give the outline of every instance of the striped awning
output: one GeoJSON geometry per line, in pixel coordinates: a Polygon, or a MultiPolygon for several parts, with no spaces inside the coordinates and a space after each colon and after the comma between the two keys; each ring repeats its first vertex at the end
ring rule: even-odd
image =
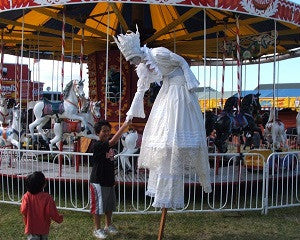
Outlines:
{"type": "Polygon", "coordinates": [[[150,0],[145,1],[135,0],[129,0],[125,2],[121,0],[110,1],[46,0],[1,0],[0,5],[0,26],[3,37],[2,42],[5,53],[20,54],[23,38],[24,56],[28,56],[29,52],[43,58],[61,57],[62,25],[63,13],[66,19],[65,32],[65,57],[67,61],[72,55],[75,60],[80,54],[82,32],[84,28],[84,55],[86,56],[96,51],[105,51],[107,47],[111,49],[117,49],[115,44],[107,44],[107,38],[111,43],[117,34],[129,30],[135,30],[136,23],[139,27],[142,42],[150,47],[163,46],[183,56],[191,61],[202,61],[205,54],[207,58],[222,58],[223,53],[229,58],[235,57],[236,36],[237,28],[236,22],[238,18],[242,56],[254,59],[264,55],[274,53],[274,36],[277,36],[276,52],[284,54],[293,54],[294,50],[300,47],[300,6],[287,0],[188,0],[184,1],[176,0],[166,0],[162,1],[150,0]],[[204,25],[204,16],[206,16],[206,29],[204,25]],[[274,20],[276,20],[276,35],[274,20]]]}

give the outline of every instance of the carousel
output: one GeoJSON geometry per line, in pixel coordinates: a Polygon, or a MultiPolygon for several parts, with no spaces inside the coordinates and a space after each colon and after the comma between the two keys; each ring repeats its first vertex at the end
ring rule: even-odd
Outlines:
{"type": "MultiPolygon", "coordinates": [[[[262,182],[266,174],[260,172],[269,156],[278,151],[287,152],[286,156],[278,153],[269,164],[280,171],[285,167],[292,169],[294,176],[300,174],[298,149],[290,149],[287,143],[284,126],[276,117],[276,63],[287,59],[300,57],[300,5],[286,0],[209,0],[121,1],[33,0],[15,1],[2,0],[0,4],[1,54],[0,76],[1,94],[0,104],[1,138],[0,175],[8,187],[14,181],[21,181],[29,173],[35,170],[44,170],[46,177],[50,180],[68,183],[73,182],[83,184],[88,182],[90,170],[89,161],[91,154],[86,152],[90,149],[93,140],[97,140],[93,126],[101,117],[112,123],[114,133],[124,120],[137,88],[136,83],[138,79],[134,68],[122,56],[114,39],[119,34],[139,29],[141,44],[150,48],[164,47],[181,56],[193,67],[201,66],[204,70],[197,77],[205,93],[211,79],[207,72],[210,66],[220,67],[223,78],[215,80],[221,87],[220,104],[211,112],[211,98],[202,100],[201,109],[205,117],[207,141],[212,144],[213,151],[210,155],[211,177],[215,193],[216,185],[245,182],[251,180],[246,172],[252,171],[251,181],[262,182]],[[262,65],[268,62],[274,62],[273,81],[274,88],[272,109],[266,121],[265,129],[261,128],[256,120],[261,108],[259,99],[260,93],[244,95],[242,91],[243,76],[242,68],[250,64],[262,65]],[[9,99],[5,86],[10,79],[6,78],[7,65],[5,59],[7,54],[16,56],[14,71],[14,104],[8,105],[9,99]],[[224,86],[234,81],[226,82],[225,71],[235,66],[234,74],[236,95],[224,99],[224,86]],[[51,81],[52,89],[58,91],[60,100],[56,101],[43,99],[39,85],[46,81],[51,81]],[[30,68],[42,60],[48,60],[52,79],[39,79],[39,68],[31,72],[30,68]],[[259,138],[259,147],[253,152],[241,152],[241,145],[246,138],[256,134],[259,138]],[[79,79],[66,79],[67,74],[73,76],[65,70],[65,64],[80,64],[79,79]],[[88,79],[83,79],[83,66],[88,67],[88,79]],[[84,92],[84,85],[88,85],[89,93],[88,98],[84,92]],[[64,143],[66,138],[75,143],[68,146],[64,143]],[[234,148],[227,145],[235,139],[234,148]],[[39,141],[43,141],[46,148],[42,149],[39,141]],[[266,143],[269,149],[260,149],[266,143]],[[232,176],[236,167],[238,174],[232,176]],[[28,65],[24,64],[26,58],[28,65]]],[[[141,136],[155,98],[160,88],[159,84],[153,83],[144,97],[145,119],[134,119],[134,127],[123,136],[122,143],[115,150],[118,158],[117,177],[118,183],[133,184],[147,184],[148,172],[142,169],[136,169],[141,136]]],[[[197,184],[197,176],[185,176],[193,184],[197,184]]],[[[300,113],[297,117],[298,129],[300,128],[300,113]]],[[[82,209],[89,204],[84,200],[82,209]]],[[[287,171],[281,177],[288,177],[287,171]]],[[[258,76],[258,87],[261,80],[258,76]]],[[[300,139],[298,130],[298,144],[300,139]]]]}

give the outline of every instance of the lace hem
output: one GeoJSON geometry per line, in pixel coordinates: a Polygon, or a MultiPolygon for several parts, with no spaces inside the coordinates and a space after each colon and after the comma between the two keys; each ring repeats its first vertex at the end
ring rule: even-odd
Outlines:
{"type": "Polygon", "coordinates": [[[171,203],[159,202],[155,202],[151,205],[154,207],[161,208],[172,208],[176,209],[180,208],[184,208],[184,203],[171,203]]]}
{"type": "Polygon", "coordinates": [[[162,208],[175,208],[175,209],[179,208],[183,208],[184,206],[184,202],[178,202],[162,201],[156,201],[155,197],[155,193],[151,191],[147,190],[145,194],[150,197],[154,198],[154,201],[152,205],[153,207],[162,208]]]}
{"type": "Polygon", "coordinates": [[[200,184],[204,187],[205,192],[211,192],[210,177],[210,167],[209,165],[207,148],[175,148],[177,147],[169,148],[153,148],[144,146],[141,149],[140,155],[138,161],[138,168],[146,168],[150,170],[160,174],[160,175],[164,177],[173,176],[181,176],[189,171],[198,175],[200,184]]]}
{"type": "Polygon", "coordinates": [[[155,197],[155,193],[154,193],[149,190],[148,189],[145,193],[145,195],[150,196],[148,197],[153,197],[154,198],[155,197]]]}

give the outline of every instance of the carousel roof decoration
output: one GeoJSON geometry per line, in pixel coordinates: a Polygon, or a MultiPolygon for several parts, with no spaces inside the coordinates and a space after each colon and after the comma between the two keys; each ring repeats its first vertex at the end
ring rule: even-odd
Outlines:
{"type": "MultiPolygon", "coordinates": [[[[226,51],[234,51],[236,44],[236,16],[239,15],[239,31],[241,47],[242,60],[249,59],[254,59],[265,55],[274,53],[274,44],[271,39],[275,20],[277,33],[276,46],[276,52],[280,54],[290,54],[291,57],[300,55],[300,5],[286,0],[155,0],[130,0],[125,2],[120,0],[112,1],[49,0],[0,0],[0,26],[2,30],[5,53],[20,54],[22,35],[22,25],[24,20],[24,56],[28,56],[28,52],[33,53],[39,51],[39,58],[52,59],[55,55],[58,59],[61,54],[61,45],[63,12],[65,8],[65,60],[69,61],[72,54],[71,46],[73,41],[73,53],[75,60],[79,61],[82,36],[84,30],[84,51],[85,57],[93,52],[106,50],[107,28],[110,42],[114,41],[113,37],[130,30],[135,32],[135,26],[138,25],[142,43],[150,47],[163,46],[181,55],[192,62],[202,62],[204,55],[204,36],[206,32],[206,58],[215,59],[218,54],[217,38],[226,38],[226,51]],[[204,32],[203,14],[206,14],[206,30],[204,32]]],[[[110,44],[109,49],[117,49],[116,44],[110,44]]],[[[228,56],[233,55],[228,52],[228,56]]]]}
{"type": "MultiPolygon", "coordinates": [[[[252,36],[246,37],[240,40],[241,56],[242,60],[250,60],[256,59],[262,56],[267,53],[266,51],[270,46],[274,47],[275,41],[275,31],[271,31],[270,33],[266,33],[260,34],[256,36],[252,36]]],[[[219,48],[221,52],[225,52],[226,57],[232,57],[236,60],[236,52],[237,44],[235,40],[226,41],[222,42],[219,43],[219,48]]],[[[277,34],[276,39],[278,36],[277,34]]]]}

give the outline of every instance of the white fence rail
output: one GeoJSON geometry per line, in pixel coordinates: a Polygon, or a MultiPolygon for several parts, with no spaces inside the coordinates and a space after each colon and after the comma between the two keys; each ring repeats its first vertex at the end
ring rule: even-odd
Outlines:
{"type": "MultiPolygon", "coordinates": [[[[298,136],[293,134],[287,134],[287,141],[288,151],[300,151],[300,142],[296,141],[298,140],[298,136]]],[[[231,140],[227,142],[228,146],[228,152],[232,152],[236,151],[237,147],[239,141],[237,136],[233,136],[231,140]]],[[[250,150],[251,144],[249,145],[248,146],[246,138],[243,138],[244,142],[244,143],[242,146],[243,149],[245,147],[246,150],[250,150]]],[[[258,144],[260,149],[262,149],[266,147],[266,144],[264,144],[261,142],[262,143],[258,144]]],[[[214,147],[214,145],[211,145],[211,149],[212,151],[216,151],[216,149],[214,147]]],[[[254,142],[252,142],[252,147],[255,146],[255,148],[258,148],[254,142]]]]}
{"type": "MultiPolygon", "coordinates": [[[[212,193],[205,194],[198,182],[198,177],[187,172],[184,176],[184,186],[185,207],[177,210],[173,209],[168,211],[177,212],[232,211],[241,211],[260,210],[265,213],[271,208],[295,206],[300,206],[300,193],[299,176],[300,172],[299,151],[295,152],[279,153],[271,154],[266,160],[262,154],[254,153],[246,153],[241,155],[236,153],[224,154],[210,154],[212,193]]],[[[0,202],[20,204],[25,188],[24,180],[27,175],[35,171],[43,171],[48,181],[47,186],[45,190],[52,194],[59,208],[78,211],[89,211],[89,177],[91,169],[90,162],[92,154],[69,152],[55,152],[2,149],[0,153],[0,181],[1,187],[0,202]]],[[[118,202],[116,214],[157,213],[161,211],[151,206],[153,199],[145,195],[145,190],[147,186],[148,172],[144,169],[136,169],[138,154],[128,156],[124,155],[118,157],[116,164],[117,196],[118,202]],[[127,168],[124,166],[127,159],[127,168]]]]}

